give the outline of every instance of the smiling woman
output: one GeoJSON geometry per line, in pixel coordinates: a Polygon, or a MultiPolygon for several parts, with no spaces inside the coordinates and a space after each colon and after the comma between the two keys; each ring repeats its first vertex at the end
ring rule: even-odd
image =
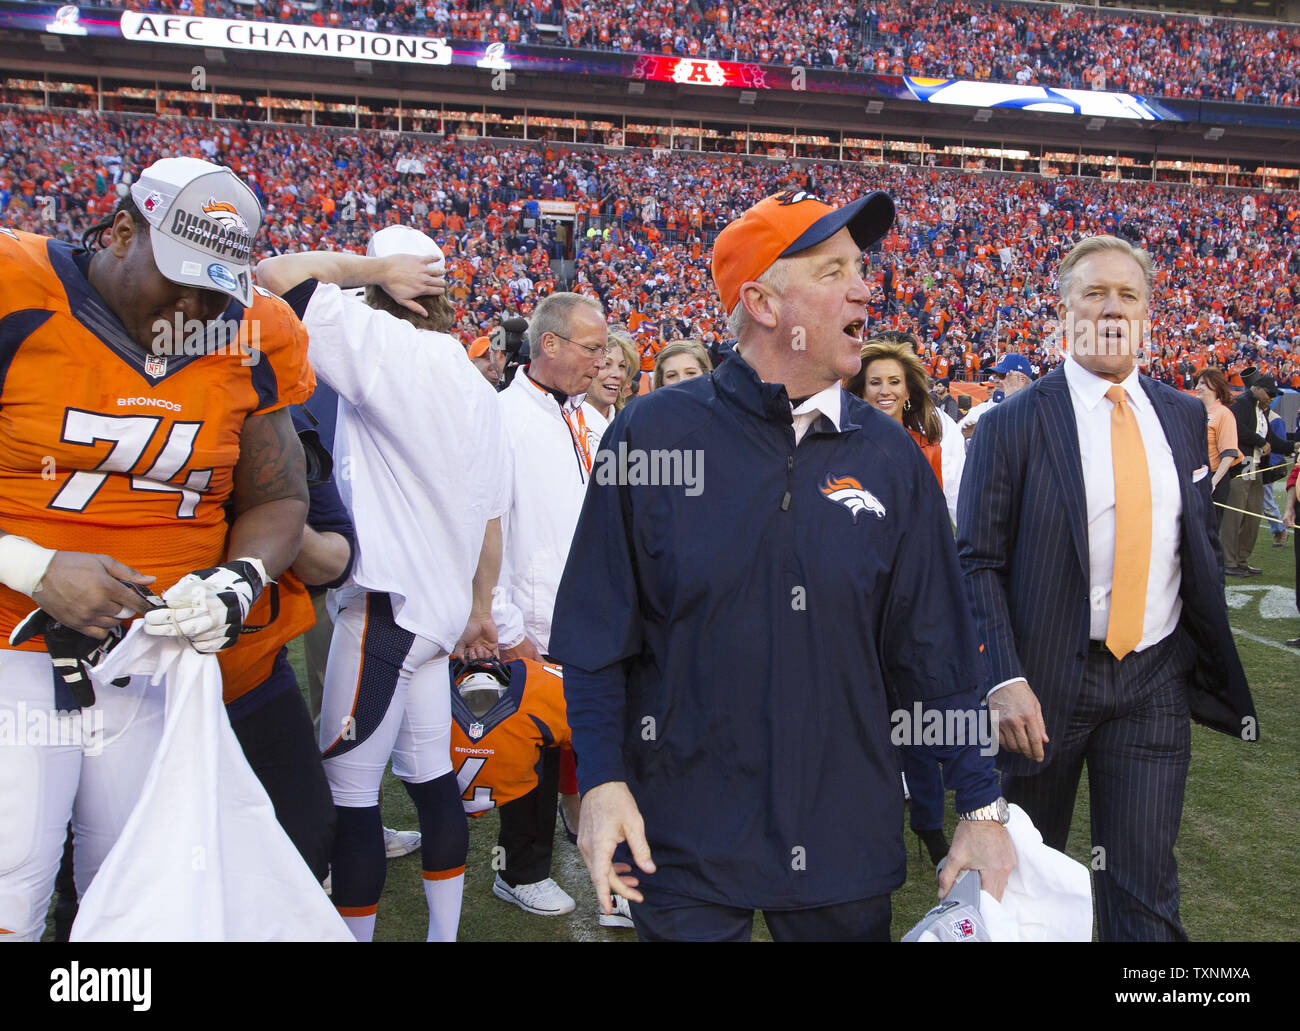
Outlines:
{"type": "MultiPolygon", "coordinates": [[[[587,391],[586,401],[600,417],[600,433],[604,429],[630,397],[628,389],[632,375],[638,361],[638,355],[630,334],[623,327],[613,326],[608,329],[608,343],[605,366],[593,380],[587,391]]],[[[599,435],[595,442],[599,445],[599,435]]]]}
{"type": "Polygon", "coordinates": [[[914,350],[914,338],[909,334],[891,333],[874,336],[866,341],[861,351],[862,369],[844,383],[845,389],[866,401],[904,426],[929,458],[938,478],[942,482],[938,453],[943,431],[937,411],[926,389],[926,374],[914,350]]]}

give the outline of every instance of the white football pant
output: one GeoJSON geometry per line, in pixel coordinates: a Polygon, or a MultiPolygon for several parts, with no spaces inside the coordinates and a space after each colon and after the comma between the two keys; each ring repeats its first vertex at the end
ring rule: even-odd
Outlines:
{"type": "Polygon", "coordinates": [[[62,856],[69,819],[74,827],[76,888],[82,897],[121,831],[137,802],[160,739],[164,721],[165,683],[150,687],[148,677],[132,677],[127,686],[98,689],[95,706],[60,714],[55,711],[52,663],[47,653],[0,649],[0,858],[0,940],[38,941],[44,932],[46,915],[62,856]]]}

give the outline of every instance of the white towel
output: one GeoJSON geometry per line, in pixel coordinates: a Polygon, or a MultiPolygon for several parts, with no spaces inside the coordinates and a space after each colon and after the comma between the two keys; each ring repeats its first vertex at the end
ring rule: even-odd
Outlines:
{"type": "Polygon", "coordinates": [[[1046,941],[1091,941],[1093,914],[1089,869],[1063,853],[1044,844],[1041,835],[1023,810],[1013,803],[1010,807],[1011,818],[1007,827],[1017,854],[1017,863],[1000,902],[981,889],[980,910],[993,941],[1041,942],[1046,941]]]}
{"type": "Polygon", "coordinates": [[[272,803],[245,759],[223,706],[221,674],[216,656],[197,653],[182,640],[144,635],[141,620],[91,674],[98,693],[112,692],[111,681],[127,674],[166,678],[166,716],[160,743],[136,807],[83,898],[70,938],[75,941],[355,940],[276,819],[272,803]]]}

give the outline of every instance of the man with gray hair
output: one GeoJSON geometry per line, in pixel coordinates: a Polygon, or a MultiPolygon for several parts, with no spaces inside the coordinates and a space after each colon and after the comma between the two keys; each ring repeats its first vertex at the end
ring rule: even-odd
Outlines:
{"type": "MultiPolygon", "coordinates": [[[[962,601],[961,575],[941,489],[932,469],[905,429],[840,386],[858,372],[870,294],[862,275],[864,250],[885,236],[894,221],[894,202],[879,192],[834,209],[802,191],[788,190],[757,202],[716,237],[712,258],[713,284],[740,331],[736,349],[714,372],[645,396],[618,415],[602,442],[603,451],[693,453],[708,469],[708,490],[683,489],[687,483],[598,477],[589,489],[558,598],[551,649],[566,665],[565,702],[584,789],[578,842],[604,909],[626,899],[639,936],[646,940],[747,940],[758,908],[776,940],[889,940],[891,893],[904,882],[903,800],[890,710],[978,715],[977,642],[962,601]]],[[[1015,863],[992,759],[964,736],[951,746],[935,745],[963,818],[939,884],[945,893],[963,868],[980,868],[987,890],[998,898],[1015,863]]]]}
{"type": "Polygon", "coordinates": [[[1033,381],[1035,377],[1029,362],[1022,354],[1004,353],[990,371],[990,379],[995,389],[988,402],[976,406],[959,422],[959,429],[968,441],[973,435],[979,420],[996,406],[1033,381]]]}
{"type": "MultiPolygon", "coordinates": [[[[513,459],[509,507],[502,524],[503,556],[500,581],[493,609],[503,659],[547,657],[555,597],[579,516],[594,458],[582,405],[586,390],[605,364],[608,332],[600,303],[576,293],[560,292],[546,297],[534,311],[528,331],[530,362],[498,396],[505,431],[513,459]]],[[[548,749],[537,789],[501,807],[500,846],[504,849],[505,865],[495,879],[494,894],[535,915],[559,915],[572,911],[574,902],[549,876],[561,761],[556,749],[548,749]]]]}
{"type": "Polygon", "coordinates": [[[983,418],[967,457],[957,521],[958,549],[982,644],[980,650],[990,709],[998,714],[1003,794],[1026,811],[1050,847],[1066,849],[1082,767],[1088,774],[1099,940],[1183,940],[1175,849],[1190,758],[1192,719],[1248,741],[1257,738],[1255,712],[1229,624],[1221,583],[1222,557],[1212,512],[1205,412],[1195,399],[1138,373],[1154,274],[1148,254],[1115,237],[1099,236],[1081,241],[1060,264],[1058,315],[1065,327],[1067,356],[1061,367],[1026,387],[983,418]]]}

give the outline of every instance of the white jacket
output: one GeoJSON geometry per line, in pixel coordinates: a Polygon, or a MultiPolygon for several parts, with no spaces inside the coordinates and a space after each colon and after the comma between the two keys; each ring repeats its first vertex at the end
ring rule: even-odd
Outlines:
{"type": "Polygon", "coordinates": [[[345,294],[335,285],[319,283],[300,314],[309,332],[309,358],[318,375],[340,395],[333,458],[340,494],[355,524],[358,546],[352,580],[365,589],[392,594],[395,623],[450,652],[464,630],[471,609],[473,577],[477,567],[487,522],[506,511],[508,455],[495,393],[468,358],[463,346],[450,335],[423,330],[345,294]]]}
{"type": "Polygon", "coordinates": [[[502,521],[503,551],[501,574],[493,607],[500,648],[514,647],[526,636],[543,655],[547,652],[556,595],[585,496],[591,452],[586,430],[587,420],[581,395],[569,398],[562,413],[557,397],[519,371],[508,388],[498,395],[504,430],[512,457],[510,504],[502,521]]]}

